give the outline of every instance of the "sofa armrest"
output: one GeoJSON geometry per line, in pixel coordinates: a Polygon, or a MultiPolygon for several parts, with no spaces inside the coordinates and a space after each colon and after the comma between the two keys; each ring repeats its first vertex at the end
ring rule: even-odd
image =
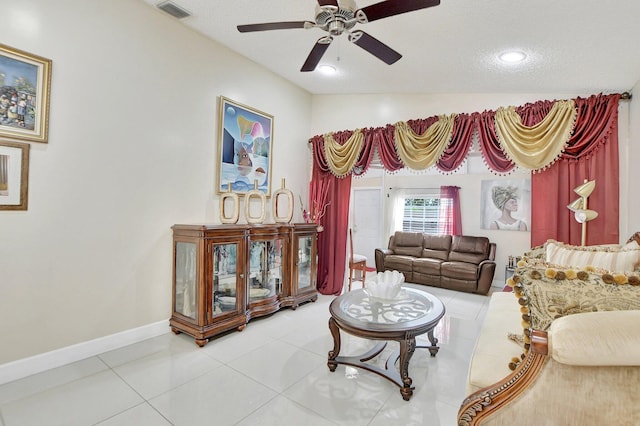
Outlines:
{"type": "Polygon", "coordinates": [[[384,267],[384,258],[386,255],[393,254],[393,250],[389,249],[380,248],[376,248],[374,252],[375,258],[376,272],[382,272],[385,270],[384,267]]]}
{"type": "Polygon", "coordinates": [[[496,264],[493,260],[484,260],[478,264],[477,273],[477,288],[476,292],[482,294],[487,294],[490,290],[495,272],[496,264]]]}
{"type": "Polygon", "coordinates": [[[548,331],[550,354],[554,360],[563,364],[578,366],[640,366],[640,311],[635,310],[627,311],[606,311],[583,313],[564,316],[553,321],[548,331]]]}
{"type": "MultiPolygon", "coordinates": [[[[553,425],[602,425],[606,424],[625,425],[640,425],[640,395],[637,391],[637,384],[640,380],[640,366],[583,366],[563,364],[555,360],[551,353],[550,334],[533,329],[531,349],[515,371],[496,384],[479,390],[465,399],[458,413],[458,426],[486,425],[499,426],[548,424],[553,425]],[[549,350],[546,355],[545,348],[549,350]]],[[[593,337],[595,350],[600,351],[602,342],[595,336],[588,335],[590,341],[593,337]]],[[[581,345],[579,351],[591,350],[581,345]]],[[[584,314],[575,314],[567,317],[577,317],[584,314]]]]}
{"type": "Polygon", "coordinates": [[[488,260],[492,260],[493,261],[495,260],[496,248],[496,243],[490,243],[490,247],[489,251],[488,260]]]}

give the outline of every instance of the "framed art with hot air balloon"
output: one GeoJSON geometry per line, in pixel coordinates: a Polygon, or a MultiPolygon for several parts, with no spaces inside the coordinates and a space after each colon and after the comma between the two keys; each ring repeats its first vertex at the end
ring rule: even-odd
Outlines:
{"type": "Polygon", "coordinates": [[[273,116],[250,107],[220,96],[219,111],[219,129],[217,185],[217,193],[224,193],[230,191],[243,195],[256,188],[270,198],[271,193],[271,164],[274,120],[273,116]]]}

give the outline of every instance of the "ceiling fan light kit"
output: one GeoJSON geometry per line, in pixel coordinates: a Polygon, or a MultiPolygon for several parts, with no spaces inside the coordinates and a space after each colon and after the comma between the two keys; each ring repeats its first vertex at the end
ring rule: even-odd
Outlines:
{"type": "Polygon", "coordinates": [[[387,0],[358,9],[354,0],[317,0],[315,16],[314,21],[302,21],[276,22],[259,24],[237,25],[238,31],[243,32],[250,32],[286,29],[305,29],[318,28],[330,34],[318,39],[300,70],[306,72],[315,70],[322,57],[335,37],[347,32],[349,41],[386,63],[390,65],[399,60],[402,55],[376,38],[361,30],[351,31],[358,24],[362,24],[396,15],[439,5],[441,0],[387,0]]]}
{"type": "Polygon", "coordinates": [[[525,58],[526,60],[526,55],[524,52],[518,51],[508,51],[499,55],[499,59],[504,62],[509,63],[517,63],[522,62],[525,58]]]}
{"type": "Polygon", "coordinates": [[[319,71],[326,75],[332,75],[336,73],[337,71],[335,67],[331,65],[325,64],[319,66],[319,71]]]}

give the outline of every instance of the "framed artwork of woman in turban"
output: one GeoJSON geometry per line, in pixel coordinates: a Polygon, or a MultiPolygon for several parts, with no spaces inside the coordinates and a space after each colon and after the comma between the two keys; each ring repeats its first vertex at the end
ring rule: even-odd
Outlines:
{"type": "Polygon", "coordinates": [[[531,185],[529,179],[523,179],[515,180],[482,180],[482,229],[503,230],[529,231],[531,196],[531,185]]]}

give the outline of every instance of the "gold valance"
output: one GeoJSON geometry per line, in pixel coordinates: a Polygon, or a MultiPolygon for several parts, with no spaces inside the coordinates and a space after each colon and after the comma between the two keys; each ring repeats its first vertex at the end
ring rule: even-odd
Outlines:
{"type": "Polygon", "coordinates": [[[350,173],[357,160],[362,148],[364,137],[360,129],[356,129],[348,140],[342,146],[334,140],[332,133],[324,134],[324,146],[326,159],[331,172],[338,177],[342,177],[350,173]]]}
{"type": "Polygon", "coordinates": [[[502,107],[497,110],[495,116],[495,123],[496,133],[502,148],[508,157],[521,168],[532,170],[540,170],[552,164],[559,156],[567,144],[574,126],[577,113],[573,99],[564,101],[556,101],[548,114],[539,124],[529,127],[523,125],[520,117],[513,106],[506,108],[502,107]]]}
{"type": "Polygon", "coordinates": [[[454,122],[456,114],[448,115],[439,115],[439,120],[430,126],[422,135],[418,135],[408,126],[406,122],[397,122],[395,125],[395,137],[397,152],[404,165],[415,170],[422,170],[433,166],[443,153],[450,141],[452,136],[454,122]]]}

